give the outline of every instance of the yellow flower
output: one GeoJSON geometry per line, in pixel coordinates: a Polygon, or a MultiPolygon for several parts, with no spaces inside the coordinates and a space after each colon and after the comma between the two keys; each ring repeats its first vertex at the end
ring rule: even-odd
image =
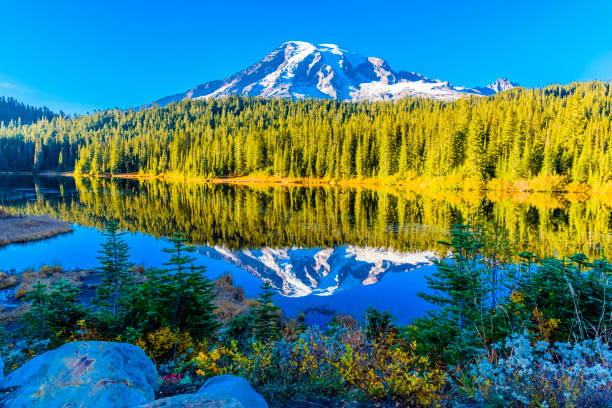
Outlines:
{"type": "Polygon", "coordinates": [[[525,294],[522,292],[516,290],[512,292],[511,291],[510,298],[512,302],[513,303],[517,304],[521,304],[524,302],[525,298],[525,294]]]}

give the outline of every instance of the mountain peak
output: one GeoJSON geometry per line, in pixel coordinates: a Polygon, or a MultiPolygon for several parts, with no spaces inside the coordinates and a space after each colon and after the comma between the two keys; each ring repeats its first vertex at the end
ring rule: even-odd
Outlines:
{"type": "Polygon", "coordinates": [[[506,78],[501,77],[491,84],[486,87],[494,90],[496,94],[497,93],[503,91],[509,90],[516,87],[520,86],[519,84],[511,81],[506,78]]]}
{"type": "Polygon", "coordinates": [[[309,46],[313,46],[313,44],[309,42],[301,41],[287,41],[281,45],[281,48],[287,46],[305,46],[303,47],[309,46]]]}
{"type": "Polygon", "coordinates": [[[287,41],[271,52],[260,61],[237,73],[224,79],[208,82],[183,93],[170,96],[159,100],[155,103],[162,106],[172,102],[186,98],[198,98],[219,97],[235,94],[251,96],[290,98],[294,99],[309,98],[338,99],[348,101],[369,101],[396,100],[406,97],[415,96],[449,101],[461,98],[467,95],[489,96],[518,85],[502,77],[489,86],[476,88],[456,87],[447,81],[433,80],[415,72],[394,71],[384,59],[373,57],[365,57],[331,43],[315,44],[303,41],[287,41]]]}

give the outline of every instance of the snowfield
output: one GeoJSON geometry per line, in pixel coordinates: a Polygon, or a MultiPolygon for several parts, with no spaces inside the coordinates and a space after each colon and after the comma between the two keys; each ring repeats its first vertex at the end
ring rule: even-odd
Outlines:
{"type": "Polygon", "coordinates": [[[168,96],[146,106],[156,104],[160,106],[187,98],[194,99],[201,98],[222,97],[234,94],[252,96],[299,99],[303,98],[336,99],[347,101],[377,101],[396,100],[407,97],[421,97],[450,101],[471,95],[487,96],[519,86],[502,77],[489,86],[472,88],[457,86],[435,79],[430,79],[418,73],[392,70],[387,61],[374,57],[365,57],[332,44],[315,44],[299,41],[291,41],[284,44],[250,67],[222,80],[211,81],[179,94],[168,96]]]}

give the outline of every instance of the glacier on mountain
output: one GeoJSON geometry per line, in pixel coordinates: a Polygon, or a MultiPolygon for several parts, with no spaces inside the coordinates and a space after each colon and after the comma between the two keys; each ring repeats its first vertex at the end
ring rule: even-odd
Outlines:
{"type": "Polygon", "coordinates": [[[387,62],[379,58],[365,57],[332,44],[315,44],[299,41],[290,41],[277,48],[261,60],[242,71],[224,79],[208,82],[185,92],[160,99],[153,103],[161,106],[186,98],[199,98],[222,97],[234,94],[250,96],[274,97],[300,99],[304,98],[335,99],[346,101],[373,101],[396,100],[406,97],[422,97],[450,101],[471,95],[489,96],[519,85],[502,77],[489,86],[473,88],[454,86],[447,81],[443,82],[437,79],[430,79],[418,73],[392,70],[387,62]]]}

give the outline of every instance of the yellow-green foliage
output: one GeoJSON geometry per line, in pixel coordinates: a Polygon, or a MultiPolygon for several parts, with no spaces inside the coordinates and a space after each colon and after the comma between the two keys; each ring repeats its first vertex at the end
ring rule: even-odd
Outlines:
{"type": "Polygon", "coordinates": [[[359,349],[348,345],[345,351],[338,360],[331,362],[344,379],[353,386],[360,389],[372,397],[381,399],[388,397],[400,400],[410,406],[430,406],[439,400],[439,392],[445,384],[445,373],[439,369],[432,368],[427,357],[417,355],[415,342],[404,347],[393,344],[393,339],[386,338],[359,349]]]}
{"type": "Polygon", "coordinates": [[[286,384],[312,385],[318,387],[319,392],[327,392],[332,395],[342,391],[358,390],[369,397],[376,399],[392,399],[410,406],[433,406],[440,400],[440,393],[446,382],[445,372],[431,366],[427,357],[415,355],[415,344],[400,344],[395,337],[383,338],[371,343],[365,341],[361,333],[345,331],[341,336],[329,336],[313,330],[292,342],[286,339],[266,343],[256,342],[246,351],[239,350],[235,341],[229,346],[220,345],[211,349],[201,350],[193,360],[197,367],[196,373],[204,377],[226,374],[242,375],[256,385],[281,383],[286,384]]]}
{"type": "Polygon", "coordinates": [[[192,354],[189,352],[197,347],[203,347],[204,345],[195,341],[191,336],[189,332],[182,332],[177,330],[173,330],[167,327],[161,327],[161,328],[138,339],[135,344],[144,350],[146,354],[156,362],[164,362],[171,361],[182,355],[192,354]]]}

